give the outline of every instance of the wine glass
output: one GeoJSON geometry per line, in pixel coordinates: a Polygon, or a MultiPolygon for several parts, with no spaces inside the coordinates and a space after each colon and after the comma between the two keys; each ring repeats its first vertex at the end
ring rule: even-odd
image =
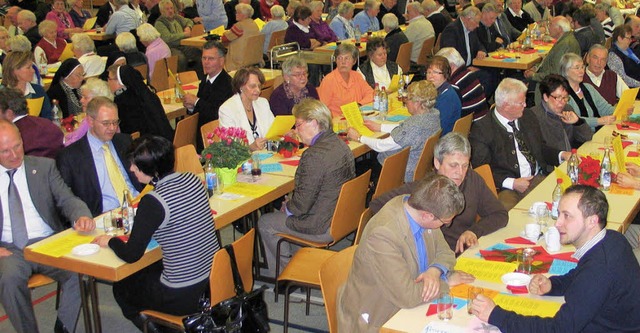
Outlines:
{"type": "Polygon", "coordinates": [[[535,215],[536,223],[541,226],[541,231],[542,229],[547,227],[547,222],[548,210],[546,206],[544,205],[538,205],[535,209],[535,215]]]}

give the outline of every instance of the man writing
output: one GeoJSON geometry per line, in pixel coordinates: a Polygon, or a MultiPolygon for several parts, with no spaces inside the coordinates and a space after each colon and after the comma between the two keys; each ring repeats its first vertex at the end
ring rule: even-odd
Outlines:
{"type": "Polygon", "coordinates": [[[479,296],[473,302],[472,312],[480,319],[498,327],[505,332],[640,332],[640,316],[636,315],[640,309],[640,285],[637,280],[640,275],[640,267],[625,237],[617,232],[605,229],[608,210],[608,203],[604,194],[591,186],[576,185],[567,189],[559,204],[560,215],[556,223],[562,244],[572,244],[577,248],[573,257],[579,260],[577,267],[565,275],[548,278],[543,275],[534,275],[529,284],[529,293],[537,295],[564,296],[565,302],[553,318],[544,318],[519,315],[496,306],[492,300],[484,296],[479,296]]]}

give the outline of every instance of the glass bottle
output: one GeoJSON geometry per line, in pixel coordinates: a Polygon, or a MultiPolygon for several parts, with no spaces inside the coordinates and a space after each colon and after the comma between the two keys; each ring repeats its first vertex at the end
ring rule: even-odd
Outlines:
{"type": "Polygon", "coordinates": [[[611,185],[611,167],[610,152],[610,148],[605,148],[604,156],[601,163],[600,176],[600,186],[603,191],[608,191],[611,185]]]}
{"type": "Polygon", "coordinates": [[[133,226],[134,212],[133,208],[130,203],[130,197],[129,192],[126,188],[123,192],[123,196],[121,208],[122,222],[122,226],[124,230],[124,234],[128,234],[131,230],[133,226]]]}
{"type": "Polygon", "coordinates": [[[560,178],[557,179],[557,184],[553,191],[552,196],[552,206],[551,215],[554,220],[557,220],[559,216],[559,202],[563,194],[562,185],[563,180],[560,178]]]}
{"type": "Polygon", "coordinates": [[[61,126],[62,117],[60,112],[59,103],[57,99],[53,99],[52,102],[53,108],[52,106],[52,110],[53,120],[52,118],[53,123],[57,125],[57,126],[61,126]]]}
{"type": "Polygon", "coordinates": [[[578,184],[579,174],[579,162],[576,149],[572,149],[571,151],[571,155],[567,162],[567,173],[571,180],[573,185],[578,184]]]}

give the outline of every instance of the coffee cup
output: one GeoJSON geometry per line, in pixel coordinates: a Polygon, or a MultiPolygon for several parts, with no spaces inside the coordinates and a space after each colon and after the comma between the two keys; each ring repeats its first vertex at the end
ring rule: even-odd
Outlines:
{"type": "Polygon", "coordinates": [[[534,223],[530,223],[525,225],[525,235],[528,239],[533,241],[537,240],[540,235],[541,230],[541,226],[538,224],[534,223]]]}

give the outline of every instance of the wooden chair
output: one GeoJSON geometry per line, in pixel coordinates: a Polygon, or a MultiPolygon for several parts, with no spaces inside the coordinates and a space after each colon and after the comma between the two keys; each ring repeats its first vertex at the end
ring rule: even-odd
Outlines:
{"type": "Polygon", "coordinates": [[[434,151],[435,146],[440,137],[442,130],[439,130],[431,136],[426,140],[422,151],[419,159],[415,167],[414,172],[413,181],[417,181],[423,178],[427,173],[433,169],[433,165],[434,151]]]}
{"type": "Polygon", "coordinates": [[[194,146],[190,144],[176,148],[175,149],[175,172],[190,172],[196,175],[203,173],[203,168],[198,157],[198,155],[194,146]]]}
{"type": "Polygon", "coordinates": [[[196,71],[186,71],[188,72],[184,72],[178,73],[178,75],[180,80],[183,84],[194,83],[198,83],[199,79],[196,71]]]}
{"type": "MultiPolygon", "coordinates": [[[[219,127],[219,120],[214,120],[205,124],[200,127],[200,130],[204,148],[207,148],[209,145],[207,138],[208,133],[212,133],[215,129],[215,128],[219,127]]],[[[214,136],[213,140],[215,141],[219,141],[219,138],[214,136]]]]}
{"type": "Polygon", "coordinates": [[[362,234],[366,225],[371,218],[374,214],[370,208],[366,208],[361,215],[360,219],[356,233],[354,240],[353,245],[357,245],[359,244],[362,237],[362,234]]]}
{"type": "MultiPolygon", "coordinates": [[[[216,305],[222,301],[235,296],[234,284],[230,264],[230,258],[226,250],[222,249],[214,254],[212,267],[209,280],[210,288],[210,297],[211,305],[216,305]]],[[[255,234],[255,230],[251,229],[243,236],[234,242],[232,244],[238,268],[243,281],[245,291],[250,292],[253,287],[252,265],[255,234]]],[[[148,322],[153,322],[165,326],[184,331],[182,322],[183,316],[176,316],[152,310],[144,310],[141,313],[147,316],[144,326],[144,333],[148,332],[148,322]]]]}
{"type": "Polygon", "coordinates": [[[273,85],[261,90],[260,97],[262,97],[268,100],[270,100],[270,96],[271,96],[274,90],[274,86],[273,85]]]}
{"type": "Polygon", "coordinates": [[[203,35],[205,34],[205,30],[203,24],[194,24],[191,30],[191,36],[198,36],[203,35]]]}
{"type": "MultiPolygon", "coordinates": [[[[51,284],[56,283],[56,281],[49,277],[45,275],[36,273],[30,276],[28,280],[28,288],[31,290],[51,284]]],[[[56,311],[59,307],[61,287],[58,282],[56,293],[56,298],[55,307],[56,311]]]]}
{"type": "Polygon", "coordinates": [[[351,246],[335,254],[329,258],[320,266],[319,275],[320,284],[325,306],[330,333],[338,333],[337,313],[338,291],[341,286],[346,283],[353,262],[356,246],[351,246]]]}
{"type": "Polygon", "coordinates": [[[407,147],[401,151],[385,159],[381,170],[376,188],[371,200],[376,198],[382,194],[400,186],[404,183],[405,173],[409,155],[410,147],[407,147]]]}
{"type": "Polygon", "coordinates": [[[473,113],[470,114],[457,120],[454,124],[452,131],[455,132],[459,133],[466,137],[468,137],[472,123],[473,123],[473,113]]]}
{"type": "Polygon", "coordinates": [[[437,37],[433,47],[432,52],[434,55],[440,50],[441,38],[442,34],[439,34],[438,37],[437,37]]]}
{"type": "Polygon", "coordinates": [[[134,69],[140,73],[144,79],[148,81],[149,80],[148,65],[146,64],[140,64],[142,65],[135,66],[134,69]]]}
{"type": "Polygon", "coordinates": [[[408,42],[400,45],[398,52],[397,57],[395,62],[402,68],[403,73],[409,72],[410,71],[410,67],[411,55],[413,44],[412,42],[408,42]]]}
{"type": "Polygon", "coordinates": [[[198,118],[199,114],[196,113],[183,119],[176,124],[175,133],[173,142],[174,148],[178,148],[190,144],[194,146],[196,145],[196,132],[198,129],[198,118]]]}
{"type": "Polygon", "coordinates": [[[132,140],[138,139],[141,135],[142,134],[138,131],[134,132],[130,134],[132,140]]]}
{"type": "Polygon", "coordinates": [[[417,62],[418,65],[426,66],[427,64],[427,59],[433,55],[433,49],[435,42],[435,37],[432,37],[425,40],[421,49],[421,51],[418,57],[417,62]]]}
{"type": "Polygon", "coordinates": [[[279,45],[284,44],[284,38],[286,33],[286,29],[283,30],[277,31],[276,31],[271,34],[271,38],[269,42],[268,49],[269,51],[275,46],[279,45]]]}
{"type": "Polygon", "coordinates": [[[229,48],[234,48],[236,51],[230,53],[238,54],[236,47],[237,48],[241,48],[240,52],[244,55],[242,58],[242,63],[236,68],[228,67],[227,70],[228,71],[236,70],[243,67],[257,65],[263,68],[264,64],[263,53],[263,49],[264,41],[266,36],[260,33],[253,36],[247,37],[247,38],[244,44],[230,44],[229,48]]]}
{"type": "Polygon", "coordinates": [[[474,171],[480,175],[483,179],[489,188],[496,197],[498,197],[497,189],[496,188],[494,179],[489,164],[485,164],[478,167],[474,168],[474,171]]]}
{"type": "Polygon", "coordinates": [[[169,79],[168,68],[174,73],[178,73],[178,56],[172,56],[170,57],[157,60],[154,68],[154,72],[151,75],[151,85],[158,91],[165,90],[171,88],[169,83],[169,79]]]}

